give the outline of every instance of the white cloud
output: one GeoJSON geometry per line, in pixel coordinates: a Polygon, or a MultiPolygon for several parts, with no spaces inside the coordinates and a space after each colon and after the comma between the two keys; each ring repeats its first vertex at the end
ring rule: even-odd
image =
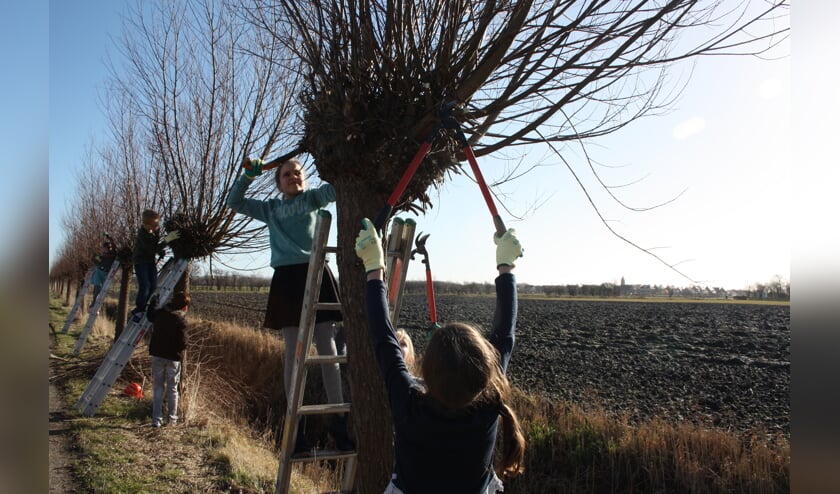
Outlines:
{"type": "Polygon", "coordinates": [[[764,81],[760,84],[759,91],[760,96],[765,99],[772,99],[778,96],[784,90],[783,83],[778,79],[772,78],[764,81]]]}
{"type": "Polygon", "coordinates": [[[706,120],[700,117],[693,117],[675,126],[673,133],[673,137],[678,140],[683,140],[695,134],[702,132],[706,126],[706,120]]]}

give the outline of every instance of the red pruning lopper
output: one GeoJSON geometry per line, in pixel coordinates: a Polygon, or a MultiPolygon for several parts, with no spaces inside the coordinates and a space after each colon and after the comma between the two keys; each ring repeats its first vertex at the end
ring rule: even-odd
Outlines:
{"type": "Polygon", "coordinates": [[[414,255],[419,254],[423,255],[422,263],[426,266],[425,270],[426,276],[426,291],[428,300],[431,324],[427,331],[427,341],[435,330],[441,328],[437,322],[437,318],[434,291],[428,252],[425,244],[430,234],[422,235],[422,233],[415,239],[415,244],[416,248],[411,252],[411,259],[414,260],[414,255]]]}
{"type": "Polygon", "coordinates": [[[496,229],[497,235],[501,236],[507,230],[499,215],[487,185],[479,168],[474,154],[458,122],[452,115],[452,111],[457,105],[457,101],[453,100],[442,105],[438,112],[439,122],[428,135],[420,148],[416,153],[385,205],[373,221],[374,226],[380,231],[390,215],[395,205],[431,148],[432,143],[439,133],[446,129],[454,130],[458,142],[462,145],[462,149],[468,160],[492,216],[496,229]]]}

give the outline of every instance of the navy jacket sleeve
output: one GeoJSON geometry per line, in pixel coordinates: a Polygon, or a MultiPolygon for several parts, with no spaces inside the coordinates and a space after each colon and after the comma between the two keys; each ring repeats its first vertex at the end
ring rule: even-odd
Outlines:
{"type": "Polygon", "coordinates": [[[505,273],[498,276],[495,281],[496,287],[496,307],[492,326],[492,330],[489,340],[499,352],[502,371],[506,372],[515,341],[515,329],[517,314],[517,292],[515,276],[511,273],[505,273]]]}
{"type": "Polygon", "coordinates": [[[406,365],[393,327],[388,312],[385,284],[380,280],[368,280],[366,287],[366,308],[372,348],[380,368],[389,396],[393,416],[398,417],[403,413],[408,400],[410,387],[414,381],[406,365]]]}

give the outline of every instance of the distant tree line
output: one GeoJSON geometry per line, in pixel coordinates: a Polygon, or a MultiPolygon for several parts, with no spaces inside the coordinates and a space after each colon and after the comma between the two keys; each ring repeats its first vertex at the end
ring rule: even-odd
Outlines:
{"type": "MultiPolygon", "coordinates": [[[[790,300],[790,284],[778,275],[769,282],[754,284],[747,288],[740,290],[696,285],[681,287],[653,284],[618,284],[607,282],[599,284],[573,284],[541,285],[519,284],[519,292],[523,294],[540,295],[551,297],[606,297],[665,298],[765,300],[790,300]]],[[[271,282],[270,278],[256,275],[243,275],[237,272],[227,272],[223,271],[212,274],[193,274],[189,280],[193,288],[220,291],[255,291],[268,290],[271,282]]],[[[435,295],[454,295],[458,296],[479,295],[489,295],[494,293],[494,284],[487,282],[460,282],[434,281],[435,295]]],[[[426,291],[426,281],[414,280],[405,283],[405,294],[414,295],[424,295],[426,291]]]]}
{"type": "MultiPolygon", "coordinates": [[[[608,297],[722,299],[790,300],[790,283],[784,281],[781,277],[777,277],[771,282],[754,284],[748,288],[740,290],[695,285],[683,287],[643,284],[621,285],[608,282],[597,284],[573,284],[541,285],[519,284],[518,289],[521,294],[540,295],[551,297],[608,297]]],[[[486,295],[494,293],[494,284],[471,282],[463,283],[434,281],[435,295],[486,295]]],[[[406,281],[405,294],[425,294],[427,284],[423,281],[406,281]]]]}
{"type": "Polygon", "coordinates": [[[221,291],[259,291],[263,290],[267,291],[270,286],[271,280],[267,277],[255,275],[244,275],[237,272],[218,272],[211,274],[195,274],[190,277],[190,283],[193,290],[198,289],[221,291]]]}

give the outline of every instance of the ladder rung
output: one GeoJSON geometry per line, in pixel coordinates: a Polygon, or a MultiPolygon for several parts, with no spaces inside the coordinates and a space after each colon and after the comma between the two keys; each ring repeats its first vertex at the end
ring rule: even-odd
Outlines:
{"type": "Polygon", "coordinates": [[[336,246],[325,246],[324,248],[324,252],[327,253],[338,253],[338,247],[336,246]]]}
{"type": "Polygon", "coordinates": [[[310,462],[325,460],[344,459],[352,458],[357,456],[357,451],[346,451],[322,449],[315,449],[313,453],[306,455],[297,455],[290,458],[291,462],[295,463],[310,462]]]}
{"type": "Polygon", "coordinates": [[[328,310],[341,311],[341,303],[335,302],[318,302],[314,305],[316,310],[328,310]]]}
{"type": "Polygon", "coordinates": [[[334,364],[332,363],[347,364],[347,355],[328,355],[326,356],[316,355],[314,356],[308,356],[305,361],[305,365],[326,364],[334,364]]]}
{"type": "Polygon", "coordinates": [[[351,411],[351,403],[346,402],[344,403],[309,405],[301,406],[298,410],[298,414],[303,415],[319,415],[337,413],[347,413],[351,411]]]}

